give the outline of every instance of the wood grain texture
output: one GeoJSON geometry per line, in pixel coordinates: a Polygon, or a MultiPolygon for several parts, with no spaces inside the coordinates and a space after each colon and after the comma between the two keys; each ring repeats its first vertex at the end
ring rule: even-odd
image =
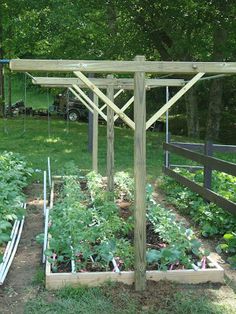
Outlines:
{"type": "MultiPolygon", "coordinates": [[[[108,106],[107,109],[107,188],[108,192],[113,192],[114,190],[114,112],[112,108],[108,106]]],[[[114,101],[114,88],[112,84],[109,84],[107,88],[107,96],[113,103],[114,101]]],[[[108,78],[113,78],[113,75],[108,75],[108,78]]]]}
{"type": "MultiPolygon", "coordinates": [[[[98,113],[95,109],[93,115],[93,130],[92,153],[92,169],[96,172],[98,172],[98,113]]],[[[99,107],[99,102],[98,98],[96,94],[93,94],[93,101],[95,106],[99,107]]]]}
{"type": "Polygon", "coordinates": [[[13,59],[9,61],[9,66],[12,71],[31,72],[31,71],[44,72],[65,72],[80,71],[89,73],[126,73],[143,72],[165,74],[173,73],[174,74],[187,74],[204,72],[211,74],[223,73],[227,74],[232,73],[236,73],[236,62],[187,62],[165,61],[144,61],[140,62],[136,60],[134,61],[123,61],[89,60],[53,60],[31,59],[13,59]]]}
{"type": "MultiPolygon", "coordinates": [[[[35,77],[31,80],[34,85],[45,85],[49,86],[51,85],[61,87],[66,87],[71,86],[75,84],[82,88],[87,87],[79,78],[71,78],[51,77],[35,77]]],[[[114,88],[115,89],[134,90],[134,78],[111,78],[113,79],[105,78],[90,78],[90,81],[99,88],[106,89],[108,84],[113,84],[114,88]]],[[[152,88],[164,86],[183,86],[186,82],[182,79],[146,79],[146,88],[152,88]]]]}
{"type": "MultiPolygon", "coordinates": [[[[135,89],[134,90],[134,119],[135,123],[134,142],[134,163],[135,185],[135,207],[134,216],[135,220],[134,233],[135,262],[135,289],[138,291],[143,291],[146,287],[146,274],[145,276],[146,268],[146,189],[146,133],[146,104],[145,81],[145,72],[136,72],[134,76],[135,89]]],[[[135,58],[141,62],[145,61],[145,56],[139,56],[135,58]]]]}

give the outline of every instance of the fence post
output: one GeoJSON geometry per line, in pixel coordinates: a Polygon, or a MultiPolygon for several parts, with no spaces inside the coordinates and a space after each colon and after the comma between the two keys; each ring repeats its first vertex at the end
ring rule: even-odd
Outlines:
{"type": "MultiPolygon", "coordinates": [[[[208,189],[211,189],[212,170],[212,168],[208,166],[204,166],[204,187],[208,189]]],[[[213,156],[213,145],[212,141],[206,141],[204,148],[204,154],[207,156],[213,156]]]]}
{"type": "MultiPolygon", "coordinates": [[[[164,152],[164,166],[167,168],[169,168],[170,164],[170,152],[166,150],[164,152]]],[[[169,144],[171,140],[171,134],[169,131],[167,135],[166,133],[166,143],[169,144]]]]}

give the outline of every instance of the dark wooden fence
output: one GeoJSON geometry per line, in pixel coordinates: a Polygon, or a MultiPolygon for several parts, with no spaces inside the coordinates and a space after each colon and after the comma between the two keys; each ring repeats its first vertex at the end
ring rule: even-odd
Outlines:
{"type": "Polygon", "coordinates": [[[165,165],[163,168],[164,173],[173,178],[178,182],[186,186],[201,196],[208,201],[213,202],[220,207],[224,209],[232,214],[236,215],[236,204],[231,201],[224,198],[218,194],[211,190],[212,170],[216,170],[222,172],[227,173],[231,175],[236,176],[236,164],[219,159],[212,156],[214,151],[229,152],[236,152],[236,146],[228,145],[219,145],[208,142],[205,144],[181,143],[175,142],[173,143],[164,143],[163,146],[164,149],[168,155],[165,165]],[[198,184],[178,173],[172,170],[173,167],[183,167],[192,169],[197,168],[204,168],[204,185],[202,186],[198,184]],[[176,154],[201,164],[204,166],[202,167],[197,166],[177,165],[171,165],[169,161],[169,156],[170,152],[176,154]]]}

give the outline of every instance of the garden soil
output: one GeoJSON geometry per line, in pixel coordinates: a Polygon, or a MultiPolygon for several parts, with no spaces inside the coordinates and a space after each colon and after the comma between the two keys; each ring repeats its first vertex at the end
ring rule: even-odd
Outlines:
{"type": "Polygon", "coordinates": [[[39,287],[33,284],[33,281],[40,267],[42,250],[35,240],[36,235],[42,232],[43,228],[43,222],[42,207],[43,209],[42,191],[43,187],[39,184],[33,184],[25,190],[27,196],[27,212],[20,242],[18,247],[17,252],[6,279],[3,286],[0,286],[0,313],[2,314],[9,313],[20,314],[24,312],[24,304],[30,299],[37,295],[39,291],[39,287]]]}
{"type": "MultiPolygon", "coordinates": [[[[20,243],[14,260],[4,285],[0,287],[0,314],[10,313],[15,314],[20,314],[24,313],[24,309],[26,302],[38,296],[43,296],[43,286],[35,279],[42,269],[41,261],[42,257],[42,250],[35,240],[36,235],[43,232],[43,214],[42,185],[38,184],[33,184],[26,190],[27,198],[27,214],[20,243]]],[[[196,295],[201,295],[203,291],[211,298],[217,298],[219,303],[223,304],[228,303],[236,307],[235,295],[233,289],[227,285],[208,284],[191,286],[192,285],[182,285],[166,282],[148,282],[146,291],[142,293],[135,292],[133,286],[129,286],[122,284],[118,284],[114,285],[114,289],[103,287],[105,294],[119,304],[121,298],[118,298],[117,289],[121,292],[128,294],[130,298],[135,299],[140,305],[141,312],[146,312],[150,309],[155,308],[165,309],[170,299],[179,291],[188,291],[192,289],[196,295]]],[[[49,302],[54,300],[54,293],[48,292],[46,296],[49,302]]],[[[156,198],[162,198],[160,195],[156,198]]]]}

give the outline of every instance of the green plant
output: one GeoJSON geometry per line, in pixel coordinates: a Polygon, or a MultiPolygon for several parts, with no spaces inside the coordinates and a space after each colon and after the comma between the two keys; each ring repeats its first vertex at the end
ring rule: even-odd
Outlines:
{"type": "MultiPolygon", "coordinates": [[[[167,200],[174,205],[184,214],[190,215],[192,219],[200,228],[202,235],[206,237],[217,235],[222,235],[227,232],[236,228],[236,218],[232,215],[216,205],[212,203],[208,203],[195,193],[186,187],[184,187],[171,178],[165,177],[162,181],[161,186],[167,194],[167,200]]],[[[232,176],[214,171],[213,174],[213,188],[216,192],[232,201],[235,201],[236,189],[236,178],[232,176]]],[[[183,175],[199,184],[202,184],[203,176],[203,172],[199,171],[192,173],[185,170],[175,169],[183,175]]]]}
{"type": "Polygon", "coordinates": [[[233,269],[236,269],[236,233],[234,232],[230,232],[232,233],[227,233],[223,236],[224,242],[224,243],[219,244],[216,249],[220,254],[222,251],[228,254],[229,254],[228,261],[233,269]]]}
{"type": "MultiPolygon", "coordinates": [[[[26,163],[22,156],[6,151],[0,154],[0,191],[1,189],[0,198],[0,247],[10,240],[10,236],[13,224],[16,219],[20,219],[24,215],[24,210],[22,204],[24,201],[24,195],[21,190],[27,185],[27,181],[28,177],[33,173],[32,169],[27,167],[26,163]]],[[[2,261],[3,253],[4,252],[0,252],[0,262],[2,261]]]]}

